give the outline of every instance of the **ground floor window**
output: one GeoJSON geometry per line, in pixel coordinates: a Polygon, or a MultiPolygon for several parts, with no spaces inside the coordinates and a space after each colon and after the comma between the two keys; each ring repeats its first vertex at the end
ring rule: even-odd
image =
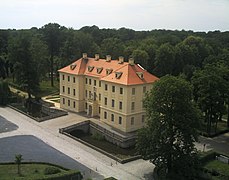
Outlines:
{"type": "Polygon", "coordinates": [[[114,114],[111,114],[111,121],[114,122],[114,114]]]}
{"type": "Polygon", "coordinates": [[[134,117],[131,117],[131,125],[134,125],[134,117]]]}
{"type": "Polygon", "coordinates": [[[119,124],[122,124],[122,117],[119,117],[119,124]]]}
{"type": "Polygon", "coordinates": [[[107,112],[105,110],[104,115],[104,119],[107,119],[107,112]]]}

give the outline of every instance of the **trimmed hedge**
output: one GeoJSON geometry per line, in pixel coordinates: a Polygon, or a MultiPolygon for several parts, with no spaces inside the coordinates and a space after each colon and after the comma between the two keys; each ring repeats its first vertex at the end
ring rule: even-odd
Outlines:
{"type": "MultiPolygon", "coordinates": [[[[71,170],[67,169],[69,168],[65,168],[59,165],[43,162],[23,162],[20,164],[42,164],[52,166],[54,166],[50,168],[59,168],[68,172],[62,172],[61,174],[57,173],[59,174],[52,174],[47,176],[49,177],[45,176],[44,176],[39,179],[36,180],[73,180],[71,179],[78,180],[82,180],[83,178],[83,177],[80,172],[81,171],[71,170]]],[[[0,165],[15,165],[15,162],[6,162],[4,163],[0,163],[0,165]]]]}

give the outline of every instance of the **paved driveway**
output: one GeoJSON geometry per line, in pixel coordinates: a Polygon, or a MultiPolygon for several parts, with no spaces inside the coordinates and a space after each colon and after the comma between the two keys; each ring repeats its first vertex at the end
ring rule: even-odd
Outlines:
{"type": "Polygon", "coordinates": [[[152,173],[155,166],[149,162],[140,159],[135,161],[124,164],[117,163],[112,159],[80,143],[64,135],[58,133],[58,129],[64,127],[74,124],[87,118],[70,112],[69,115],[54,119],[45,122],[39,123],[22,114],[19,113],[12,109],[7,107],[5,108],[0,107],[0,112],[1,116],[17,126],[18,126],[18,129],[13,131],[0,133],[0,155],[4,161],[13,159],[16,153],[21,153],[25,159],[32,160],[40,159],[48,160],[51,162],[70,167],[75,167],[85,173],[89,177],[91,170],[93,179],[101,179],[112,176],[118,179],[124,180],[128,179],[132,180],[147,179],[152,179],[152,173]],[[6,155],[6,157],[2,156],[6,155]]]}

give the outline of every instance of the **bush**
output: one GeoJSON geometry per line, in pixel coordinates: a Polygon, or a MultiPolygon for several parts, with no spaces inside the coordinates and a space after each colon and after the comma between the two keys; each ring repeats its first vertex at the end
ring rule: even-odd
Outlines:
{"type": "Polygon", "coordinates": [[[46,167],[44,170],[44,174],[46,175],[50,175],[60,173],[61,171],[61,170],[55,167],[46,167]]]}
{"type": "Polygon", "coordinates": [[[99,141],[103,141],[105,139],[104,136],[98,133],[96,133],[92,135],[92,138],[99,141]]]}

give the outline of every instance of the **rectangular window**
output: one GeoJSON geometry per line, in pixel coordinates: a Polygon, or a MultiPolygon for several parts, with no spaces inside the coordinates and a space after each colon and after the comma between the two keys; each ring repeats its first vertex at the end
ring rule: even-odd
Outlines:
{"type": "Polygon", "coordinates": [[[122,110],[122,102],[120,100],[119,105],[119,109],[122,110]]]}
{"type": "Polygon", "coordinates": [[[63,98],[63,104],[65,104],[65,98],[63,98]]]}
{"type": "Polygon", "coordinates": [[[146,122],[145,121],[145,115],[142,115],[142,123],[146,122]]]}
{"type": "Polygon", "coordinates": [[[135,108],[135,102],[132,102],[131,105],[131,110],[134,110],[135,108]]]}
{"type": "Polygon", "coordinates": [[[108,88],[108,85],[106,83],[105,85],[105,89],[107,92],[108,88]]]}
{"type": "Polygon", "coordinates": [[[120,94],[123,94],[123,88],[120,88],[120,94]]]}
{"type": "Polygon", "coordinates": [[[115,105],[115,100],[112,99],[112,107],[116,106],[115,105]]]}
{"type": "Polygon", "coordinates": [[[88,109],[88,105],[89,104],[85,103],[85,109],[88,109]]]}
{"type": "Polygon", "coordinates": [[[143,93],[147,92],[146,91],[146,86],[143,86],[143,93]]]}
{"type": "Polygon", "coordinates": [[[99,92],[99,101],[101,101],[101,94],[99,92]]]}
{"type": "Polygon", "coordinates": [[[73,90],[73,94],[75,97],[76,92],[74,88],[73,90]]]}
{"type": "Polygon", "coordinates": [[[88,83],[88,79],[86,77],[85,82],[87,85],[88,83]]]}
{"type": "Polygon", "coordinates": [[[119,117],[119,124],[122,124],[122,117],[119,117]]]}
{"type": "Polygon", "coordinates": [[[85,97],[88,97],[88,91],[86,89],[85,93],[85,97]]]}
{"type": "Polygon", "coordinates": [[[68,106],[70,106],[70,100],[68,100],[68,106]]]}
{"type": "Polygon", "coordinates": [[[70,80],[70,76],[68,76],[68,83],[70,80]]]}
{"type": "Polygon", "coordinates": [[[96,86],[96,80],[94,80],[94,86],[96,86]]]}
{"type": "Polygon", "coordinates": [[[101,81],[99,81],[99,87],[101,87],[101,81]]]}
{"type": "Polygon", "coordinates": [[[131,117],[131,125],[134,125],[134,117],[131,117]]]}
{"type": "Polygon", "coordinates": [[[91,79],[89,79],[89,85],[91,85],[91,79]]]}
{"type": "Polygon", "coordinates": [[[99,115],[101,111],[101,110],[100,106],[99,109],[99,115]]]}
{"type": "Polygon", "coordinates": [[[70,88],[68,86],[68,94],[70,94],[70,88]]]}
{"type": "Polygon", "coordinates": [[[65,93],[65,86],[62,87],[62,92],[65,93]]]}
{"type": "Polygon", "coordinates": [[[107,119],[107,112],[105,110],[104,115],[104,119],[107,119]]]}
{"type": "Polygon", "coordinates": [[[75,108],[76,107],[75,100],[73,103],[73,107],[75,108]]]}
{"type": "Polygon", "coordinates": [[[65,80],[65,75],[62,75],[62,80],[65,80]]]}
{"type": "Polygon", "coordinates": [[[114,114],[111,114],[111,121],[114,122],[114,114]]]}
{"type": "Polygon", "coordinates": [[[112,86],[112,92],[115,92],[115,86],[112,86]]]}
{"type": "Polygon", "coordinates": [[[104,104],[107,105],[107,98],[105,96],[104,100],[104,104]]]}
{"type": "Polygon", "coordinates": [[[73,83],[75,83],[75,77],[73,77],[73,83]]]}
{"type": "Polygon", "coordinates": [[[135,95],[135,88],[132,88],[132,95],[135,95]]]}

